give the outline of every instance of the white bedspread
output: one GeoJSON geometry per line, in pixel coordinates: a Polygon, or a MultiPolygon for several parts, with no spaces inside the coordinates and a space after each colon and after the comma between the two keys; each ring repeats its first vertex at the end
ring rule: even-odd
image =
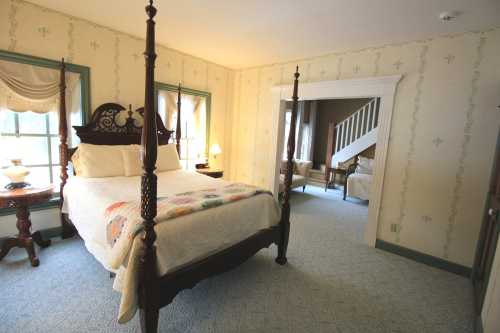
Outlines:
{"type": "MultiPolygon", "coordinates": [[[[166,221],[154,226],[158,236],[156,243],[159,274],[163,275],[232,245],[249,237],[256,232],[279,223],[279,209],[273,197],[264,193],[253,197],[166,221]]],[[[105,208],[116,201],[138,200],[140,196],[140,177],[123,177],[93,178],[71,177],[65,186],[63,212],[67,213],[84,241],[87,248],[106,269],[111,270],[108,265],[106,239],[106,222],[103,217],[105,208]]],[[[122,267],[117,273],[114,288],[122,293],[119,318],[119,322],[126,322],[132,318],[137,308],[137,261],[142,249],[142,242],[136,238],[126,267],[122,267]]],[[[178,170],[158,173],[158,196],[166,195],[211,187],[217,183],[226,181],[209,177],[193,172],[178,170]]]]}
{"type": "Polygon", "coordinates": [[[369,200],[370,198],[372,186],[372,180],[373,176],[368,174],[354,173],[349,175],[347,179],[347,196],[355,197],[359,198],[363,200],[369,200]]]}

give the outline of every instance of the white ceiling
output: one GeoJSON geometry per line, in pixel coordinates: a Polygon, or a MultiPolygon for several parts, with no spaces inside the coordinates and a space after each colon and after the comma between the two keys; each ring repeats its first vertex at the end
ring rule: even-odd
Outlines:
{"type": "MultiPolygon", "coordinates": [[[[232,68],[248,67],[310,57],[348,49],[353,49],[431,37],[445,34],[484,29],[500,25],[500,0],[174,0],[157,0],[157,41],[166,46],[232,68]],[[457,10],[462,14],[454,21],[443,23],[438,18],[439,12],[457,10]]],[[[145,0],[30,0],[31,2],[141,37],[145,36],[145,0]]]]}

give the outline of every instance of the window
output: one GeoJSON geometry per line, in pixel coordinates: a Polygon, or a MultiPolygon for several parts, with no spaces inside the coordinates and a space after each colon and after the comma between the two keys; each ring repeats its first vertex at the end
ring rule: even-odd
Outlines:
{"type": "MultiPolygon", "coordinates": [[[[181,100],[181,152],[180,161],[184,169],[195,169],[195,164],[200,163],[206,163],[208,154],[208,129],[210,109],[210,94],[208,93],[186,89],[182,91],[181,100]]],[[[175,131],[177,122],[177,87],[163,84],[156,84],[161,86],[158,92],[158,112],[164,123],[166,128],[175,131]]]]}
{"type": "Polygon", "coordinates": [[[299,152],[299,154],[302,159],[306,159],[309,157],[310,153],[311,144],[310,139],[311,141],[310,124],[308,123],[303,123],[301,128],[302,132],[301,138],[302,138],[301,146],[299,152]]]}
{"type": "MultiPolygon", "coordinates": [[[[285,114],[285,123],[284,144],[282,157],[284,161],[287,159],[287,149],[288,139],[291,122],[291,116],[292,114],[291,110],[287,110],[285,114]]],[[[297,153],[298,149],[300,149],[297,144],[298,139],[299,135],[298,136],[300,125],[300,114],[298,111],[297,116],[296,124],[295,139],[295,150],[294,154],[295,158],[298,158],[297,153]]]]}
{"type": "MultiPolygon", "coordinates": [[[[27,181],[33,184],[42,185],[54,184],[58,186],[60,182],[59,146],[58,131],[58,118],[56,112],[51,112],[43,114],[39,114],[29,111],[20,113],[6,110],[2,110],[0,116],[2,142],[2,166],[5,167],[10,164],[9,160],[13,158],[21,158],[23,165],[29,168],[30,172],[27,181]]],[[[3,183],[9,182],[7,179],[3,179],[3,183]]]]}
{"type": "MultiPolygon", "coordinates": [[[[58,91],[60,62],[18,54],[0,50],[0,188],[10,181],[1,170],[11,165],[11,160],[18,157],[30,172],[25,181],[37,186],[53,184],[57,192],[60,179],[59,143],[58,91]],[[11,84],[15,78],[16,85],[11,84]]],[[[66,63],[66,104],[69,134],[68,141],[69,146],[75,146],[78,142],[75,132],[71,126],[84,124],[89,108],[90,68],[66,63]]],[[[10,210],[0,210],[0,215],[10,214],[10,210]]]]}

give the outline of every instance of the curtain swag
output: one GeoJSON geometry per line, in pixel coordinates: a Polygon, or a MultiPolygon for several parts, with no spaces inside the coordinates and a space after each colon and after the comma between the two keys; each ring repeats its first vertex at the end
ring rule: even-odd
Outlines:
{"type": "MultiPolygon", "coordinates": [[[[38,113],[45,113],[57,110],[59,95],[59,71],[55,69],[51,69],[32,65],[23,64],[0,60],[0,108],[20,112],[30,111],[38,113]]],[[[79,80],[79,74],[71,73],[67,73],[66,79],[68,90],[71,90],[79,80]]]]}

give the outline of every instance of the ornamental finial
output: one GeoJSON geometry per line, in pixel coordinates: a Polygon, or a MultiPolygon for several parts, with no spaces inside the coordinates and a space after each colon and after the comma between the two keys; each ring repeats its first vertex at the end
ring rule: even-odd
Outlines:
{"type": "Polygon", "coordinates": [[[148,6],[146,6],[146,12],[149,17],[149,19],[153,19],[157,12],[157,10],[153,5],[153,0],[150,0],[148,6]]]}
{"type": "Polygon", "coordinates": [[[299,67],[297,64],[296,69],[296,71],[294,75],[296,80],[297,79],[298,79],[300,75],[299,71],[299,67]]]}

